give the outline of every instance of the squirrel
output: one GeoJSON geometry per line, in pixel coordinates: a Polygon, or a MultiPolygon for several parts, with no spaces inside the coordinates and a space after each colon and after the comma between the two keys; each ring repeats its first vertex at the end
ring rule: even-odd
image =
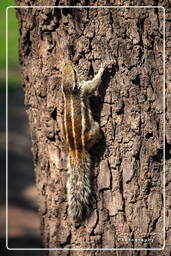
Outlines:
{"type": "Polygon", "coordinates": [[[89,151],[95,144],[97,144],[100,138],[100,128],[98,123],[94,121],[91,111],[89,102],[89,98],[100,85],[102,76],[107,65],[106,64],[102,65],[97,73],[92,80],[86,81],[78,81],[78,77],[72,61],[68,61],[65,65],[62,74],[62,89],[64,101],[64,115],[62,127],[64,140],[68,150],[68,155],[67,168],[69,172],[69,177],[67,183],[67,196],[69,209],[69,213],[75,222],[77,223],[81,222],[84,218],[90,214],[90,208],[91,188],[90,175],[91,159],[89,151]]]}

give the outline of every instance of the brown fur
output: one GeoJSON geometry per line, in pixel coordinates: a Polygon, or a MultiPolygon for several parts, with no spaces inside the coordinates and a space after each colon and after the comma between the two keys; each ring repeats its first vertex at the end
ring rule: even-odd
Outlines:
{"type": "Polygon", "coordinates": [[[93,94],[100,84],[102,75],[104,71],[105,67],[101,67],[98,73],[92,81],[83,81],[77,85],[77,81],[74,68],[72,63],[70,60],[65,66],[63,72],[62,86],[64,98],[64,112],[63,133],[69,152],[68,163],[68,167],[70,174],[67,184],[68,197],[69,211],[76,222],[83,220],[84,217],[89,214],[90,210],[91,184],[90,186],[90,169],[91,163],[90,156],[88,152],[93,145],[98,142],[99,138],[99,124],[93,120],[89,105],[89,95],[93,94]]]}

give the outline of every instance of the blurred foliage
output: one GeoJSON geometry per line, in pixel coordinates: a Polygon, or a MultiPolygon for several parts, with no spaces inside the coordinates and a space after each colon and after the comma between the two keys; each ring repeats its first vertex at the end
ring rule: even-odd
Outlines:
{"type": "MultiPolygon", "coordinates": [[[[20,72],[18,54],[18,23],[16,18],[15,9],[13,8],[9,8],[8,11],[8,85],[9,89],[19,87],[21,83],[20,80],[20,72]]],[[[6,8],[9,6],[14,6],[15,4],[14,0],[1,0],[0,3],[0,15],[1,19],[0,24],[0,47],[1,51],[0,58],[0,89],[1,89],[5,88],[6,72],[6,8]]]]}

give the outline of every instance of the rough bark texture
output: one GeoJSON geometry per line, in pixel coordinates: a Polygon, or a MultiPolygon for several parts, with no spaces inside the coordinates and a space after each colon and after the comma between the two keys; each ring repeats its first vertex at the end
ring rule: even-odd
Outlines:
{"type": "MultiPolygon", "coordinates": [[[[25,103],[29,119],[32,138],[36,178],[39,194],[42,238],[46,248],[158,248],[163,247],[163,111],[163,9],[106,9],[45,9],[17,9],[17,15],[20,26],[20,56],[25,94],[25,103]],[[95,119],[99,122],[103,133],[103,138],[97,146],[92,150],[93,166],[93,207],[91,217],[80,226],[75,228],[67,211],[66,183],[67,179],[66,160],[67,153],[61,137],[61,122],[63,115],[63,105],[61,89],[61,74],[63,66],[68,58],[68,54],[77,68],[81,79],[90,79],[98,70],[102,62],[109,61],[111,64],[104,76],[99,92],[100,96],[92,97],[91,102],[92,111],[95,119]]],[[[125,251],[113,252],[109,251],[69,252],[50,251],[48,255],[169,255],[169,245],[163,252],[147,251],[125,251]]],[[[30,1],[15,1],[20,5],[90,5],[89,1],[30,1]]],[[[170,163],[170,155],[171,135],[169,127],[170,111],[166,114],[167,120],[166,160],[170,163]]],[[[171,240],[169,218],[170,208],[168,199],[166,205],[166,227],[167,241],[171,240]]],[[[162,1],[157,3],[153,3],[166,7],[166,19],[169,23],[169,1],[162,1]]],[[[91,5],[100,5],[113,4],[113,1],[91,1],[91,5]]],[[[169,191],[170,187],[168,168],[166,168],[166,191],[169,191]]],[[[130,1],[131,5],[139,5],[138,1],[130,1]]],[[[114,5],[123,5],[121,1],[115,1],[114,5]]],[[[167,101],[171,95],[167,86],[167,101]]],[[[140,1],[144,5],[152,4],[147,1],[140,1]]],[[[169,33],[170,24],[166,23],[166,29],[169,33]]],[[[166,51],[166,60],[168,61],[170,53],[166,51]]],[[[129,1],[124,1],[124,5],[129,5],[129,1]]]]}

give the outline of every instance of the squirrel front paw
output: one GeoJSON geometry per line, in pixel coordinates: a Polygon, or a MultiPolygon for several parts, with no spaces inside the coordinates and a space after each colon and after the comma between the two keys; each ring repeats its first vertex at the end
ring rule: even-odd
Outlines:
{"type": "Polygon", "coordinates": [[[105,61],[104,63],[101,63],[101,67],[100,68],[104,70],[105,70],[108,65],[105,61]]]}

